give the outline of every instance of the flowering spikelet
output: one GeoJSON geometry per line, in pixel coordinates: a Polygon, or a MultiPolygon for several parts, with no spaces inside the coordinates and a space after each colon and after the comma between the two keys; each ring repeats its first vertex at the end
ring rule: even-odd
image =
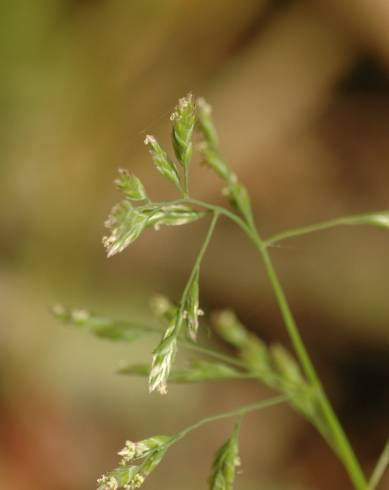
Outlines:
{"type": "Polygon", "coordinates": [[[235,427],[231,436],[224,445],[220,448],[216,454],[216,457],[213,464],[212,473],[210,480],[210,490],[233,490],[233,485],[235,479],[236,467],[240,465],[240,461],[238,451],[238,439],[240,426],[239,422],[235,427]]]}
{"type": "Polygon", "coordinates": [[[174,163],[168,156],[167,154],[161,147],[154,136],[147,135],[144,141],[145,145],[148,146],[154,164],[157,170],[167,179],[171,182],[175,184],[178,189],[180,189],[180,181],[178,172],[174,163]]]}
{"type": "Polygon", "coordinates": [[[184,168],[187,168],[191,159],[192,153],[192,137],[195,121],[195,103],[194,105],[192,94],[188,94],[187,96],[180,99],[175,109],[170,118],[173,122],[172,137],[173,144],[176,156],[178,160],[184,168]]]}
{"type": "Polygon", "coordinates": [[[211,115],[211,108],[207,102],[202,98],[197,100],[198,116],[198,125],[202,138],[199,148],[202,154],[204,163],[222,178],[226,183],[225,193],[228,197],[232,205],[241,212],[246,219],[250,220],[252,216],[251,204],[247,190],[238,180],[236,176],[232,171],[222,156],[219,149],[217,134],[211,115]]]}
{"type": "Polygon", "coordinates": [[[111,235],[103,237],[103,244],[107,251],[107,256],[110,257],[122,251],[130,244],[138,238],[147,225],[148,220],[148,216],[139,209],[141,208],[133,208],[130,202],[125,200],[121,202],[113,208],[108,218],[105,223],[106,227],[111,230],[111,235]]]}
{"type": "Polygon", "coordinates": [[[227,164],[219,152],[217,134],[211,114],[212,113],[211,106],[202,97],[197,100],[198,127],[202,137],[202,140],[199,148],[203,157],[203,162],[212,169],[224,180],[228,182],[236,178],[227,164]]]}
{"type": "Polygon", "coordinates": [[[124,447],[117,454],[122,457],[119,465],[124,466],[133,461],[142,458],[144,458],[157,449],[158,449],[165,445],[170,439],[170,437],[162,435],[160,436],[155,436],[138,442],[134,442],[127,440],[124,447]]]}
{"type": "Polygon", "coordinates": [[[188,224],[195,221],[204,216],[204,213],[196,211],[189,207],[184,205],[174,204],[171,204],[162,206],[154,210],[156,211],[149,216],[148,224],[153,226],[158,227],[162,225],[177,226],[188,224]]]}
{"type": "Polygon", "coordinates": [[[155,350],[153,355],[152,364],[149,376],[149,389],[150,393],[157,390],[162,394],[167,394],[167,381],[177,350],[177,335],[179,324],[179,320],[177,315],[175,315],[170,322],[161,341],[155,350]]]}
{"type": "Polygon", "coordinates": [[[184,318],[187,329],[187,332],[192,341],[196,340],[199,323],[198,317],[204,313],[199,307],[199,269],[197,268],[191,282],[185,302],[184,311],[184,318]]]}
{"type": "Polygon", "coordinates": [[[199,128],[202,133],[204,138],[209,145],[216,148],[218,144],[218,138],[215,126],[212,117],[212,108],[203,97],[199,97],[196,102],[199,128]]]}
{"type": "Polygon", "coordinates": [[[138,472],[128,484],[124,485],[124,489],[127,490],[135,490],[141,487],[145,480],[145,477],[139,473],[138,472]]]}
{"type": "Polygon", "coordinates": [[[174,204],[161,205],[152,203],[141,206],[135,207],[127,200],[123,200],[113,208],[104,225],[111,231],[110,235],[103,238],[103,244],[107,251],[107,256],[110,257],[122,251],[137,239],[145,229],[151,226],[158,230],[161,225],[174,226],[188,224],[204,216],[204,213],[196,211],[187,206],[174,204]]]}
{"type": "Polygon", "coordinates": [[[98,479],[98,490],[116,490],[120,489],[129,490],[133,490],[138,489],[142,485],[146,478],[156,467],[162,459],[168,448],[168,444],[171,439],[169,436],[159,435],[138,442],[126,441],[125,445],[118,453],[122,458],[119,464],[119,467],[98,479]],[[143,463],[138,461],[143,459],[143,463]]]}
{"type": "Polygon", "coordinates": [[[103,475],[97,480],[98,486],[98,490],[117,490],[119,487],[118,481],[113,476],[103,475]]]}
{"type": "Polygon", "coordinates": [[[131,200],[144,200],[147,198],[146,193],[144,187],[142,183],[136,176],[132,175],[125,169],[118,169],[119,177],[114,182],[119,190],[123,193],[125,197],[131,200]]]}

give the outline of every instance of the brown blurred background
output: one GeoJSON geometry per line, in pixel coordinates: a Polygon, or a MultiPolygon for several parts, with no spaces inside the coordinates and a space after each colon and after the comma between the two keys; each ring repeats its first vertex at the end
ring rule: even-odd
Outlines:
{"type": "MultiPolygon", "coordinates": [[[[205,0],[15,0],[0,2],[1,118],[0,365],[0,488],[16,490],[81,490],[95,488],[95,478],[116,464],[116,453],[126,438],[137,439],[157,433],[173,433],[201,416],[270,395],[267,389],[248,383],[171,387],[167,398],[148,395],[145,382],[113,374],[120,359],[137,361],[150,354],[154,344],[113,345],[58,326],[49,314],[49,306],[57,301],[124,318],[148,319],[148,301],[154,291],[178,297],[206,228],[200,223],[180,229],[149,232],[123,254],[108,261],[101,246],[104,217],[118,198],[111,184],[120,165],[138,174],[153,197],[172,197],[171,190],[153,169],[142,139],[150,132],[168,145],[170,111],[178,98],[190,91],[206,97],[213,106],[224,152],[252,193],[257,221],[264,235],[340,215],[388,208],[389,166],[389,2],[377,0],[255,1],[205,0]]],[[[350,227],[285,242],[272,253],[305,339],[366,471],[371,469],[388,435],[389,407],[389,231],[350,227]]],[[[346,490],[351,488],[340,465],[315,432],[286,406],[249,417],[242,433],[243,473],[238,477],[239,490],[346,490]]],[[[254,251],[234,227],[222,222],[208,254],[202,276],[202,299],[205,310],[230,306],[267,341],[287,341],[268,281],[254,251]]],[[[230,431],[231,422],[215,424],[183,441],[145,484],[145,488],[204,489],[213,453],[230,431]]],[[[198,197],[215,201],[221,200],[219,184],[205,169],[195,169],[192,188],[198,197]]],[[[389,488],[388,477],[381,488],[389,488]]]]}

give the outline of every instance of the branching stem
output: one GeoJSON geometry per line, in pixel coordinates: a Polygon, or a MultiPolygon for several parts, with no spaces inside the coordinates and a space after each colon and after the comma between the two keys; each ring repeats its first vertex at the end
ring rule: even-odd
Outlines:
{"type": "MultiPolygon", "coordinates": [[[[342,461],[354,485],[356,490],[368,490],[368,485],[359,463],[344,431],[329,401],[304,344],[280,281],[274,267],[268,250],[266,246],[275,241],[273,239],[265,243],[261,238],[253,220],[249,219],[246,221],[236,214],[222,207],[209,204],[200,200],[188,199],[187,202],[194,204],[219,213],[229,218],[239,226],[252,241],[263,259],[264,265],[274,291],[278,305],[291,341],[297,356],[308,380],[316,391],[318,400],[324,417],[332,434],[335,449],[342,461]]],[[[331,227],[335,224],[332,222],[331,227]]],[[[327,224],[326,227],[331,226],[327,224]]]]}
{"type": "Polygon", "coordinates": [[[185,340],[179,340],[180,344],[184,347],[188,349],[202,354],[227,363],[235,366],[242,369],[247,370],[246,366],[243,362],[236,358],[208,348],[202,346],[193,342],[185,340]]]}
{"type": "Polygon", "coordinates": [[[242,406],[236,409],[211,416],[207,417],[184,429],[177,434],[173,439],[172,443],[176,442],[176,441],[181,439],[191,432],[197,429],[206,424],[216,421],[237,416],[242,416],[255,411],[261,410],[267,408],[286,402],[290,398],[282,394],[282,396],[280,396],[258,402],[251,404],[242,406]]]}

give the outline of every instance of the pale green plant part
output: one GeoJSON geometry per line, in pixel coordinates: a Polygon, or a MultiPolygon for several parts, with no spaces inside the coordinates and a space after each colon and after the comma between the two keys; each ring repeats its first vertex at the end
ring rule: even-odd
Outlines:
{"type": "Polygon", "coordinates": [[[103,244],[107,251],[107,256],[110,257],[122,251],[137,239],[146,228],[153,227],[156,231],[161,226],[178,226],[188,224],[197,220],[205,214],[194,210],[188,206],[181,204],[156,205],[152,203],[136,207],[134,207],[129,200],[123,200],[113,208],[108,218],[105,222],[105,226],[110,230],[110,235],[103,237],[103,244]]]}
{"type": "Polygon", "coordinates": [[[173,161],[169,158],[167,154],[161,147],[153,135],[147,135],[144,142],[149,148],[150,153],[152,157],[153,162],[157,170],[166,178],[171,182],[180,190],[181,188],[180,180],[178,172],[176,166],[173,161]]]}
{"type": "Polygon", "coordinates": [[[153,356],[151,369],[149,375],[149,391],[152,392],[157,390],[162,394],[167,394],[167,382],[169,375],[177,350],[177,340],[183,319],[176,313],[165,332],[160,343],[154,351],[153,356]]]}
{"type": "Polygon", "coordinates": [[[124,195],[124,196],[130,200],[141,201],[147,199],[146,193],[144,187],[142,183],[136,176],[132,175],[125,169],[119,169],[119,178],[114,181],[117,187],[124,195]]]}
{"type": "Polygon", "coordinates": [[[154,437],[135,443],[130,441],[126,441],[125,445],[118,453],[121,459],[117,468],[101,477],[97,481],[98,486],[96,490],[115,490],[121,488],[128,490],[134,490],[140,487],[145,480],[161,461],[169,445],[171,438],[167,436],[154,436],[154,437]]]}
{"type": "Polygon", "coordinates": [[[385,471],[389,465],[389,438],[379,458],[372,474],[369,481],[369,490],[375,490],[378,486],[383,476],[385,471]]]}
{"type": "MultiPolygon", "coordinates": [[[[212,362],[199,359],[196,359],[191,361],[188,367],[183,369],[172,369],[169,376],[169,383],[191,383],[208,381],[239,379],[249,379],[255,376],[221,362],[212,362]]],[[[136,375],[144,377],[149,377],[150,373],[150,368],[148,364],[122,364],[118,370],[119,374],[136,375]]]]}
{"type": "Polygon", "coordinates": [[[196,341],[197,333],[199,325],[199,316],[203,315],[203,311],[199,308],[199,267],[195,271],[190,283],[189,289],[186,298],[184,309],[184,321],[187,329],[187,333],[191,340],[196,341]]]}
{"type": "Polygon", "coordinates": [[[168,448],[202,425],[229,417],[236,417],[238,421],[230,438],[216,453],[210,483],[211,490],[233,490],[238,460],[238,435],[242,418],[251,412],[287,402],[315,426],[342,463],[356,490],[376,490],[389,461],[389,444],[385,447],[369,482],[329,401],[304,344],[271,258],[269,248],[279,241],[343,225],[371,225],[381,228],[389,228],[389,211],[377,212],[337,218],[320,223],[282,232],[267,239],[261,237],[256,226],[249,194],[222,156],[210,106],[203,98],[195,102],[190,94],[180,100],[172,115],[172,143],[178,166],[168,155],[153,136],[147,136],[145,140],[157,171],[179,191],[180,198],[170,202],[152,202],[140,180],[125,170],[119,170],[119,177],[115,182],[124,199],[112,209],[106,225],[111,233],[102,240],[109,257],[121,252],[150,227],[185,225],[210,216],[211,222],[178,303],[160,295],[153,300],[152,309],[163,323],[162,327],[106,318],[83,309],[69,310],[59,305],[53,308],[54,315],[61,321],[110,340],[131,342],[146,335],[160,335],[160,340],[153,352],[151,363],[121,365],[118,373],[148,377],[149,391],[166,394],[168,382],[187,383],[233,379],[251,379],[265,384],[278,393],[277,397],[241,407],[232,411],[208,417],[182,430],[173,436],[155,436],[135,443],[128,440],[119,452],[120,460],[116,468],[102,476],[98,481],[98,490],[133,490],[140,487],[148,476],[162,460],[168,448]],[[237,356],[232,356],[198,343],[199,317],[203,313],[200,307],[200,274],[202,261],[220,217],[227,218],[242,230],[261,256],[294,350],[291,354],[283,346],[276,344],[268,346],[244,326],[233,312],[226,310],[214,313],[211,317],[214,332],[235,349],[237,356]],[[196,126],[201,138],[199,148],[204,164],[223,180],[224,192],[235,210],[196,199],[189,195],[189,166],[193,151],[192,135],[196,126]],[[187,367],[180,369],[173,368],[179,346],[201,357],[192,360],[187,367]]]}
{"type": "Polygon", "coordinates": [[[238,421],[231,436],[221,448],[217,451],[212,470],[212,474],[210,480],[210,490],[233,490],[233,487],[235,479],[236,467],[240,466],[238,443],[238,439],[240,428],[240,423],[238,421]]]}
{"type": "Polygon", "coordinates": [[[195,106],[192,94],[188,94],[187,96],[180,99],[175,109],[170,118],[173,123],[172,132],[172,142],[176,156],[180,164],[185,168],[186,170],[190,162],[192,155],[192,138],[195,122],[195,106]]]}

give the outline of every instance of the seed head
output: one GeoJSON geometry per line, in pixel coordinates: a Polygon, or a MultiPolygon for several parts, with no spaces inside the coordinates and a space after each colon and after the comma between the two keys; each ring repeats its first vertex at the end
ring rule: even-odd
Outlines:
{"type": "Polygon", "coordinates": [[[113,476],[103,475],[97,480],[98,486],[98,490],[118,490],[119,486],[118,481],[113,476]]]}

